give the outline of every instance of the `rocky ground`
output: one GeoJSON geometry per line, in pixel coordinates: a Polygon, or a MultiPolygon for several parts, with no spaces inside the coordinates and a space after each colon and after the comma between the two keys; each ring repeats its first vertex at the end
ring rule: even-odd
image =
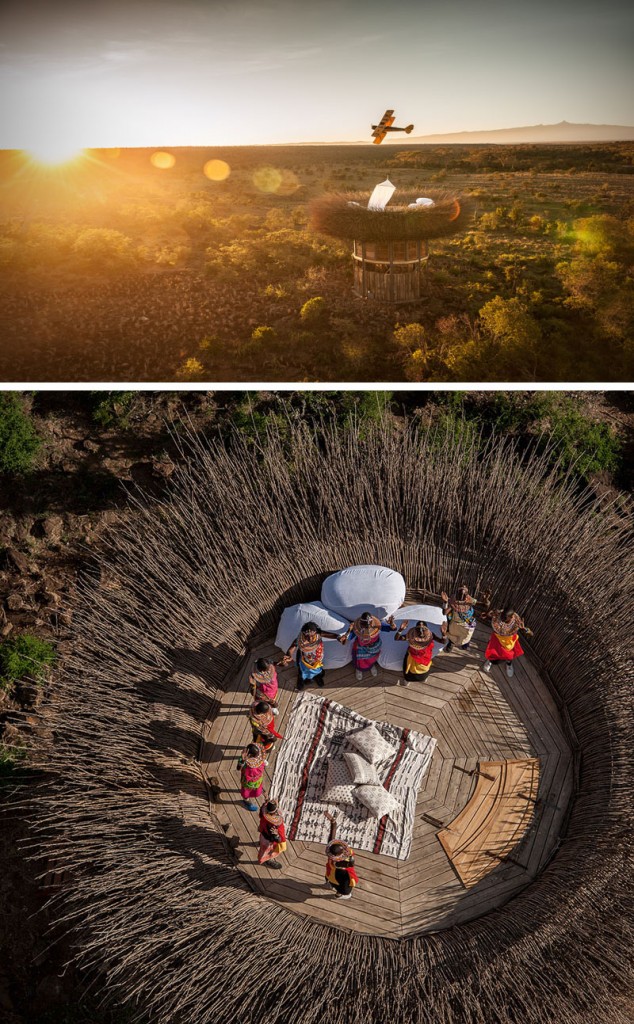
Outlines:
{"type": "MultiPolygon", "coordinates": [[[[142,393],[110,398],[98,409],[105,396],[87,392],[56,393],[43,391],[27,398],[31,413],[43,441],[34,472],[25,478],[0,479],[0,638],[26,631],[54,642],[62,661],[71,636],[73,593],[78,571],[106,530],[134,512],[126,498],[137,486],[153,496],[162,493],[179,457],[171,432],[184,417],[195,427],[222,430],[245,400],[242,394],[211,392],[179,393],[142,393]]],[[[24,818],[11,801],[12,785],[6,783],[0,791],[6,798],[0,833],[0,1021],[12,1024],[118,1024],[128,1019],[122,1011],[101,1009],[92,1001],[78,1002],[79,979],[74,969],[64,967],[68,949],[62,937],[49,935],[46,901],[52,895],[50,865],[28,861],[24,818]]],[[[45,687],[19,683],[10,697],[0,689],[0,744],[26,743],[45,749],[47,737],[37,712],[54,682],[45,687]]],[[[634,405],[629,397],[598,392],[581,394],[579,400],[590,417],[612,424],[623,440],[625,459],[631,466],[634,443],[634,405]]],[[[603,472],[592,483],[596,492],[608,498],[617,495],[632,478],[631,470],[614,479],[603,472]]],[[[424,396],[394,395],[408,416],[424,396]]],[[[428,403],[423,416],[433,415],[433,403],[428,403]]],[[[37,782],[25,772],[27,787],[37,782]]],[[[266,410],[266,394],[260,393],[260,400],[266,410]]]]}

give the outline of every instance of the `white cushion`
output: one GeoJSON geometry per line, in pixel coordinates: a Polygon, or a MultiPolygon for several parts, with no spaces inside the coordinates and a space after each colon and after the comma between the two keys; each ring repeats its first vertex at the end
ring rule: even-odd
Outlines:
{"type": "Polygon", "coordinates": [[[354,804],[354,796],[355,784],[351,781],[349,769],[345,761],[341,758],[329,759],[325,786],[322,795],[322,800],[327,803],[350,805],[354,804]]]}
{"type": "Polygon", "coordinates": [[[447,621],[447,618],[441,607],[433,605],[423,604],[414,604],[400,607],[394,614],[394,618],[397,624],[405,620],[409,620],[411,626],[418,621],[424,621],[431,629],[433,624],[437,626],[447,621]]]}
{"type": "MultiPolygon", "coordinates": [[[[433,653],[434,658],[444,647],[446,642],[439,639],[442,635],[440,628],[441,624],[446,621],[446,617],[440,607],[428,605],[410,605],[399,608],[393,616],[397,625],[408,619],[411,628],[417,621],[423,621],[433,633],[435,638],[433,653]]],[[[390,671],[402,672],[403,659],[407,648],[407,641],[396,641],[394,632],[383,632],[382,637],[382,645],[378,660],[381,667],[390,671]]]]}
{"type": "Polygon", "coordinates": [[[351,780],[356,784],[380,784],[380,779],[376,767],[359,754],[348,752],[344,752],[343,757],[348,767],[351,780]]]}
{"type": "MultiPolygon", "coordinates": [[[[287,607],[282,613],[275,641],[276,645],[286,652],[299,635],[302,626],[310,621],[315,622],[321,629],[341,634],[349,628],[349,621],[331,612],[320,602],[310,602],[287,607]]],[[[352,661],[352,644],[341,645],[337,640],[324,639],[324,669],[334,669],[343,667],[352,661]]]]}
{"type": "Polygon", "coordinates": [[[372,816],[379,818],[385,815],[393,815],[401,806],[396,798],[381,785],[366,785],[359,785],[355,790],[355,795],[358,799],[370,812],[372,816]]]}
{"type": "Polygon", "coordinates": [[[394,613],[402,605],[406,592],[405,582],[401,574],[390,568],[374,565],[362,565],[349,567],[327,577],[322,586],[321,601],[331,611],[352,621],[366,610],[382,619],[394,613]]]}
{"type": "Polygon", "coordinates": [[[383,738],[374,724],[371,724],[359,731],[348,733],[346,738],[362,755],[367,761],[374,765],[389,758],[393,758],[396,752],[393,746],[383,738]]]}

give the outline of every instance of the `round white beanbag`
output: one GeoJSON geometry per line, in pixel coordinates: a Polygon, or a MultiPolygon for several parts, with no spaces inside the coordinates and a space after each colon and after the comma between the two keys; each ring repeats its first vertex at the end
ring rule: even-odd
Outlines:
{"type": "Polygon", "coordinates": [[[403,577],[396,571],[385,567],[374,565],[360,565],[347,568],[328,576],[322,585],[321,602],[331,611],[352,621],[367,610],[382,619],[396,612],[400,607],[405,597],[406,586],[403,577]]]}
{"type": "MultiPolygon", "coordinates": [[[[331,612],[320,602],[298,604],[287,608],[282,613],[275,641],[276,645],[286,652],[298,636],[302,626],[313,620],[321,629],[340,634],[344,633],[349,627],[349,621],[331,612]]],[[[344,645],[335,640],[324,639],[324,669],[333,669],[343,667],[352,661],[352,645],[348,643],[344,645]]]]}
{"type": "MultiPolygon", "coordinates": [[[[442,609],[436,606],[424,605],[410,605],[398,609],[393,615],[397,625],[407,619],[411,627],[418,621],[423,621],[439,640],[434,642],[433,657],[444,649],[445,643],[440,639],[442,635],[440,628],[441,624],[446,621],[446,617],[442,609]]],[[[396,641],[394,632],[380,634],[382,638],[382,646],[378,661],[381,667],[390,671],[402,671],[403,661],[407,648],[407,641],[396,641]]]]}

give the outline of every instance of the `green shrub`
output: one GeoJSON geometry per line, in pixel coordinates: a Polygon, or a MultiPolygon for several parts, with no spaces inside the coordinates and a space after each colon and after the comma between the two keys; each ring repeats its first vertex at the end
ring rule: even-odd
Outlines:
{"type": "Polygon", "coordinates": [[[257,326],[252,332],[251,337],[251,341],[259,344],[266,345],[271,343],[277,339],[276,331],[271,326],[257,326]]]}
{"type": "Polygon", "coordinates": [[[205,381],[207,374],[204,366],[196,357],[190,357],[185,360],[176,371],[176,378],[181,381],[192,382],[205,381]]]}
{"type": "Polygon", "coordinates": [[[555,395],[550,397],[552,404],[548,411],[545,425],[548,441],[555,442],[556,450],[555,455],[561,458],[563,465],[566,469],[574,463],[574,471],[584,482],[593,474],[603,472],[615,473],[620,467],[621,461],[622,443],[614,431],[609,425],[590,420],[575,406],[573,399],[555,395]]]}
{"type": "Polygon", "coordinates": [[[35,636],[25,633],[5,641],[0,647],[0,685],[5,691],[9,691],[15,682],[26,677],[40,683],[45,677],[47,667],[53,665],[56,659],[56,653],[52,644],[35,636]]]}
{"type": "Polygon", "coordinates": [[[18,745],[8,746],[0,742],[0,788],[6,786],[11,780],[18,765],[26,757],[26,748],[18,745]]]}
{"type": "Polygon", "coordinates": [[[341,410],[344,422],[354,421],[364,424],[383,421],[390,408],[394,393],[390,391],[370,391],[352,392],[344,391],[339,393],[335,392],[336,400],[341,410]]]}
{"type": "Polygon", "coordinates": [[[41,440],[24,408],[20,396],[12,392],[0,393],[0,473],[23,473],[31,468],[36,454],[41,444],[41,440]]]}
{"type": "Polygon", "coordinates": [[[126,429],[129,425],[129,417],[137,392],[131,391],[122,391],[118,392],[100,392],[94,393],[100,398],[92,413],[93,420],[101,426],[107,428],[115,425],[126,429]]]}
{"type": "Polygon", "coordinates": [[[316,325],[325,321],[327,314],[327,307],[326,300],[321,296],[314,296],[305,302],[300,311],[300,317],[303,322],[308,325],[316,325]]]}
{"type": "Polygon", "coordinates": [[[103,228],[86,228],[79,233],[72,247],[72,253],[84,268],[89,270],[104,271],[130,268],[137,260],[136,249],[132,240],[122,233],[113,229],[103,228]]]}
{"type": "Polygon", "coordinates": [[[413,322],[408,324],[398,324],[395,328],[393,335],[394,342],[401,348],[409,352],[426,348],[426,335],[425,328],[419,323],[413,322]]]}

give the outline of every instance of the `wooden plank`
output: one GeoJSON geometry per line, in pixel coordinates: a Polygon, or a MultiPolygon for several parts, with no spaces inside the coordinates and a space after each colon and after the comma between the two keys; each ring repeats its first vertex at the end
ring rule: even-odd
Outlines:
{"type": "MultiPolygon", "coordinates": [[[[255,891],[294,912],[342,929],[397,938],[445,927],[474,918],[501,904],[522,888],[557,846],[558,832],[572,789],[572,761],[553,700],[527,656],[521,660],[512,680],[494,666],[491,675],[484,675],[476,651],[439,656],[427,681],[405,687],[398,685],[398,674],[383,672],[357,683],[351,665],[328,673],[325,689],[311,688],[310,692],[341,702],[369,717],[436,736],[437,746],[418,798],[410,857],[404,862],[358,850],[357,861],[361,884],[350,901],[338,901],[322,884],[325,863],[323,846],[311,843],[289,843],[281,871],[257,863],[257,815],[242,807],[236,757],[251,735],[245,711],[251,699],[246,686],[253,658],[244,661],[215,708],[217,718],[203,728],[200,752],[204,770],[220,787],[214,811],[230,839],[237,841],[237,869],[255,891]],[[499,865],[470,889],[465,891],[436,836],[439,829],[423,819],[425,812],[448,822],[468,804],[474,780],[460,768],[472,769],[478,760],[519,760],[529,752],[542,754],[541,806],[518,849],[527,871],[510,864],[499,865]]],[[[283,734],[297,694],[295,667],[278,670],[280,684],[278,727],[283,734]]],[[[275,658],[280,654],[271,642],[263,642],[251,656],[275,658]]],[[[264,786],[270,785],[277,752],[271,755],[264,786]]],[[[487,630],[475,631],[481,650],[486,642],[487,630]]]]}
{"type": "Polygon", "coordinates": [[[539,781],[539,759],[524,759],[511,761],[481,762],[474,792],[467,804],[451,824],[439,832],[437,837],[465,886],[469,888],[476,884],[515,849],[533,816],[539,781]]]}

